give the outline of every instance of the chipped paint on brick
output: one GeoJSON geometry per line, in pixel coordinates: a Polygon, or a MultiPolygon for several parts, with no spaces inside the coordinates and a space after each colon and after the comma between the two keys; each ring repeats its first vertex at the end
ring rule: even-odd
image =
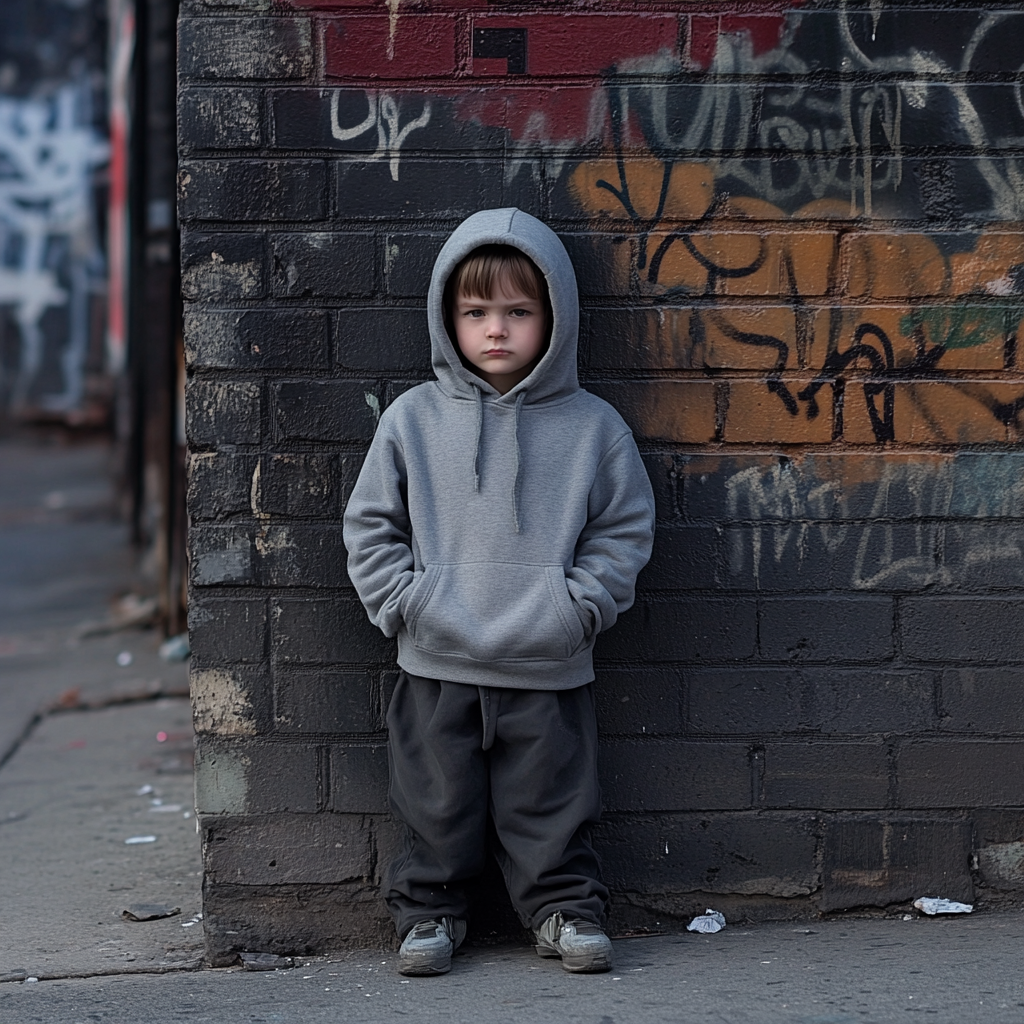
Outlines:
{"type": "Polygon", "coordinates": [[[254,714],[244,683],[238,673],[225,669],[194,669],[190,676],[194,726],[197,732],[233,736],[256,735],[256,728],[254,714]]]}
{"type": "Polygon", "coordinates": [[[215,251],[210,254],[209,261],[204,264],[194,264],[184,269],[182,276],[182,288],[186,294],[212,301],[229,297],[257,298],[262,288],[262,269],[255,260],[229,262],[215,251]]]}
{"type": "Polygon", "coordinates": [[[251,579],[252,567],[252,542],[245,533],[230,532],[226,536],[222,547],[199,552],[193,551],[193,578],[204,585],[227,584],[247,582],[251,579]]]}
{"type": "Polygon", "coordinates": [[[980,873],[987,884],[999,888],[1021,888],[1024,884],[1024,840],[983,846],[978,852],[978,857],[980,873]]]}
{"type": "Polygon", "coordinates": [[[266,527],[257,533],[255,542],[258,553],[262,556],[266,556],[296,549],[297,547],[289,529],[285,527],[266,527]]]}

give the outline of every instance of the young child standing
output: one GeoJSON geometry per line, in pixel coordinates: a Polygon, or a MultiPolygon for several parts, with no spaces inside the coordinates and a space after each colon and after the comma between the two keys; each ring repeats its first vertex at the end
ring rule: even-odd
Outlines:
{"type": "Polygon", "coordinates": [[[483,210],[464,221],[447,240],[435,263],[427,300],[435,380],[403,393],[382,416],[344,517],[349,575],[372,621],[388,636],[397,636],[400,675],[388,712],[391,811],[406,825],[406,842],[385,875],[385,897],[402,941],[398,968],[404,974],[441,974],[465,935],[468,907],[464,884],[484,867],[488,817],[500,844],[497,855],[513,904],[542,956],[559,957],[570,972],[602,971],[612,967],[611,944],[603,932],[609,895],[587,833],[600,814],[592,656],[594,641],[633,601],[636,575],[650,557],[654,518],[653,493],[630,430],[610,405],[581,389],[577,377],[578,298],[573,267],[557,235],[536,218],[516,209],[483,210]]]}

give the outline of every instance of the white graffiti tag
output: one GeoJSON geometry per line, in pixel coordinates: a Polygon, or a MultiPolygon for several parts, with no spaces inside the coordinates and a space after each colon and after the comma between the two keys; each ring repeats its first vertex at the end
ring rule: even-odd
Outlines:
{"type": "MultiPolygon", "coordinates": [[[[887,189],[898,189],[903,175],[903,123],[907,107],[918,112],[948,96],[956,112],[956,122],[975,151],[972,163],[990,191],[989,217],[1012,221],[1024,215],[1024,168],[1018,158],[993,159],[988,152],[994,143],[1019,142],[1005,134],[1013,129],[1001,123],[997,131],[986,126],[968,85],[958,79],[969,74],[978,48],[1011,14],[990,14],[983,18],[966,44],[959,68],[933,54],[913,48],[888,56],[869,58],[855,40],[845,0],[836,13],[842,70],[899,79],[885,83],[850,79],[836,89],[766,88],[759,103],[757,90],[751,87],[750,76],[806,76],[812,69],[792,48],[803,14],[789,13],[779,47],[756,56],[749,33],[720,33],[709,71],[720,83],[702,90],[694,107],[682,118],[667,110],[668,91],[661,86],[619,84],[617,102],[624,111],[630,102],[648,111],[652,143],[662,152],[688,153],[704,149],[739,154],[712,159],[719,174],[739,180],[759,197],[777,203],[808,193],[815,198],[847,193],[852,214],[872,215],[877,198],[887,189]],[[808,157],[792,161],[749,160],[744,152],[753,148],[808,157]]],[[[873,0],[870,11],[875,32],[884,7],[881,0],[873,0]]],[[[1024,103],[1018,90],[1018,109],[1024,117],[1024,103]]]]}
{"type": "Polygon", "coordinates": [[[915,590],[934,585],[961,587],[981,576],[1010,580],[1017,587],[1024,578],[1024,557],[1016,523],[1024,511],[1024,483],[1013,458],[995,456],[941,457],[885,463],[879,467],[877,479],[845,483],[840,476],[828,480],[829,467],[789,462],[769,467],[752,467],[735,472],[726,481],[727,505],[731,524],[728,562],[734,578],[746,575],[749,566],[755,589],[761,589],[765,572],[781,569],[798,576],[806,566],[832,565],[832,585],[863,591],[915,590]]]}
{"type": "Polygon", "coordinates": [[[431,116],[431,102],[426,99],[420,116],[406,123],[404,127],[400,126],[398,103],[390,93],[378,94],[372,91],[367,91],[368,112],[363,121],[352,127],[342,127],[339,122],[339,93],[336,89],[331,98],[331,128],[333,138],[341,142],[350,141],[376,128],[378,138],[377,149],[364,160],[371,161],[388,159],[392,181],[399,181],[399,161],[401,147],[413,131],[428,126],[431,116]]]}
{"type": "Polygon", "coordinates": [[[92,281],[103,277],[103,260],[96,236],[92,197],[92,171],[108,159],[108,146],[88,121],[88,85],[64,86],[52,99],[0,99],[0,305],[10,306],[21,337],[18,371],[9,394],[13,407],[25,404],[41,368],[43,355],[42,317],[49,308],[68,306],[68,332],[61,351],[64,392],[38,397],[39,405],[52,411],[72,410],[80,401],[89,336],[88,304],[92,281]],[[58,270],[67,265],[70,290],[59,283],[58,270]]]}

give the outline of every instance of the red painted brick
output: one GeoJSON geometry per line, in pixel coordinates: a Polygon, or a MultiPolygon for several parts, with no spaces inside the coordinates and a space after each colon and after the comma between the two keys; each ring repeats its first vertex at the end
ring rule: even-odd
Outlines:
{"type": "Polygon", "coordinates": [[[764,16],[738,15],[722,15],[720,29],[722,34],[744,34],[749,36],[755,55],[775,49],[779,44],[785,23],[785,18],[777,14],[764,16]]]}
{"type": "Polygon", "coordinates": [[[708,67],[714,58],[720,27],[720,17],[716,15],[695,15],[690,20],[689,58],[691,63],[702,68],[708,67]]]}
{"type": "MultiPolygon", "coordinates": [[[[362,10],[379,12],[383,5],[381,0],[276,0],[276,5],[299,9],[334,10],[362,10]]],[[[487,7],[489,0],[435,0],[431,2],[422,0],[416,5],[420,9],[427,9],[441,11],[450,10],[457,13],[464,10],[487,7]]]]}
{"type": "Polygon", "coordinates": [[[742,14],[710,15],[694,15],[690,20],[690,39],[688,54],[690,64],[702,68],[708,68],[713,60],[720,34],[745,35],[750,39],[752,51],[755,56],[776,48],[780,42],[786,19],[783,14],[753,15],[742,14]]]}
{"type": "Polygon", "coordinates": [[[339,78],[374,79],[397,79],[445,77],[454,73],[456,65],[456,23],[454,17],[439,15],[403,15],[396,20],[392,37],[390,19],[384,16],[366,16],[358,15],[331,22],[325,32],[325,68],[327,76],[339,78]]]}

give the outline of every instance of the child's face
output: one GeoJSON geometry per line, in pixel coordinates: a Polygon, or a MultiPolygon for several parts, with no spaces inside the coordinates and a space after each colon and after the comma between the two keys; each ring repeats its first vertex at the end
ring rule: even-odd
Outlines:
{"type": "Polygon", "coordinates": [[[520,293],[508,282],[499,277],[493,294],[488,298],[458,294],[455,299],[453,315],[457,343],[463,355],[477,371],[480,376],[503,395],[529,375],[543,353],[547,333],[546,312],[542,302],[520,293]]]}

